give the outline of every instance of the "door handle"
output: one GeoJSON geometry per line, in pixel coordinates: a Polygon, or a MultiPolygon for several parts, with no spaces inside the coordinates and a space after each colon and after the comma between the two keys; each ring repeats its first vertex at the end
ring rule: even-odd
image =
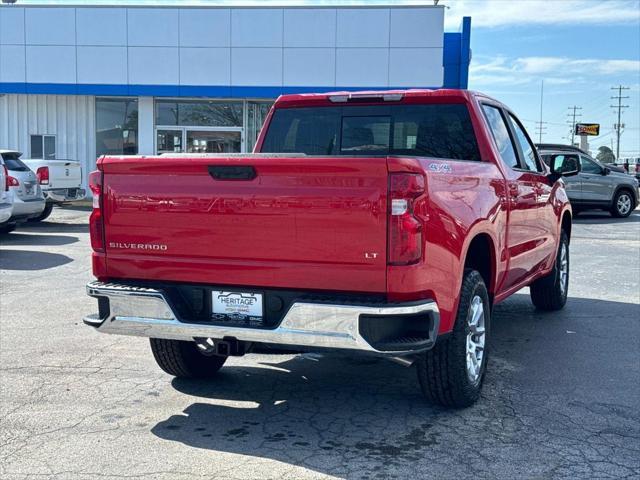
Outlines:
{"type": "Polygon", "coordinates": [[[256,176],[255,168],[252,166],[214,165],[208,166],[208,171],[211,177],[217,180],[253,180],[256,176]]]}
{"type": "Polygon", "coordinates": [[[519,189],[517,184],[513,183],[510,183],[508,187],[508,193],[510,198],[517,198],[519,193],[519,189]]]}

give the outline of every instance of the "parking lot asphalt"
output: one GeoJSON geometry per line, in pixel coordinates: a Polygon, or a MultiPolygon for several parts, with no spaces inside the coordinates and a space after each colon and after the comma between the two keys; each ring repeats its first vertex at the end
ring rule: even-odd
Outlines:
{"type": "Polygon", "coordinates": [[[86,209],[56,208],[48,221],[26,227],[0,238],[0,479],[60,478],[64,479],[115,478],[189,479],[196,478],[254,479],[370,478],[639,478],[640,472],[640,210],[628,219],[616,220],[603,213],[586,213],[575,219],[571,248],[571,281],[568,304],[562,312],[544,314],[534,310],[525,289],[494,309],[491,360],[481,400],[474,407],[457,411],[431,406],[421,398],[414,369],[374,358],[310,355],[253,355],[230,359],[215,379],[207,382],[173,380],[155,365],[146,339],[101,335],[81,323],[82,315],[96,311],[96,302],[85,295],[84,284],[92,279],[86,209]]]}

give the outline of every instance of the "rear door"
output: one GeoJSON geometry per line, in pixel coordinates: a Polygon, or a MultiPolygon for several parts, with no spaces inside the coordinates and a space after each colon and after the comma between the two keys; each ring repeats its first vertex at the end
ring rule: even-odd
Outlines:
{"type": "Polygon", "coordinates": [[[384,292],[386,283],[387,157],[325,157],[283,156],[265,154],[244,156],[125,157],[117,159],[106,158],[102,164],[105,181],[105,229],[108,272],[112,278],[137,278],[225,285],[252,286],[363,292],[384,292]]]}
{"type": "Polygon", "coordinates": [[[528,277],[535,266],[540,263],[542,257],[539,247],[545,236],[546,227],[540,224],[538,210],[538,179],[535,173],[527,170],[522,167],[518,145],[506,114],[498,105],[483,104],[483,109],[502,161],[505,166],[505,172],[507,183],[507,201],[509,212],[508,228],[506,241],[509,260],[506,276],[503,281],[502,289],[506,290],[520,283],[528,277]]]}
{"type": "Polygon", "coordinates": [[[588,158],[584,155],[580,155],[581,171],[578,177],[580,178],[582,194],[582,200],[585,202],[591,202],[602,203],[611,201],[612,197],[612,184],[611,179],[603,174],[603,168],[594,161],[588,158]]]}
{"type": "Polygon", "coordinates": [[[532,230],[535,235],[532,256],[532,274],[541,263],[547,261],[551,257],[555,257],[556,249],[556,236],[558,221],[551,199],[552,185],[548,177],[534,145],[524,127],[515,115],[509,112],[508,116],[514,140],[520,160],[519,170],[522,171],[522,180],[533,183],[535,196],[536,228],[532,230]]]}

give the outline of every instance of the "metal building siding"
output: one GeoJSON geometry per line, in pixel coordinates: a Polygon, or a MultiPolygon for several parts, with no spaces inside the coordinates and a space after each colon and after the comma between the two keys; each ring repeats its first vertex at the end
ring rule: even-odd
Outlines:
{"type": "Polygon", "coordinates": [[[30,156],[30,134],[47,134],[56,135],[56,158],[80,160],[83,170],[83,182],[86,187],[87,173],[95,168],[95,97],[74,95],[24,95],[9,94],[0,96],[0,148],[15,149],[23,152],[25,157],[30,156]]]}

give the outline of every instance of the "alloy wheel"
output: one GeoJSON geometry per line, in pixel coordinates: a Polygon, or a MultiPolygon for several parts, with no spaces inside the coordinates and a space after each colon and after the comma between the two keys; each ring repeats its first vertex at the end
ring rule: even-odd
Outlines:
{"type": "Polygon", "coordinates": [[[632,202],[630,197],[627,193],[622,193],[618,198],[616,206],[617,210],[620,215],[626,215],[631,209],[632,202]]]}
{"type": "Polygon", "coordinates": [[[485,330],[485,317],[484,304],[480,296],[476,295],[472,299],[467,317],[468,331],[466,343],[466,367],[467,375],[471,383],[475,384],[479,381],[481,374],[485,348],[486,331],[485,330]]]}

